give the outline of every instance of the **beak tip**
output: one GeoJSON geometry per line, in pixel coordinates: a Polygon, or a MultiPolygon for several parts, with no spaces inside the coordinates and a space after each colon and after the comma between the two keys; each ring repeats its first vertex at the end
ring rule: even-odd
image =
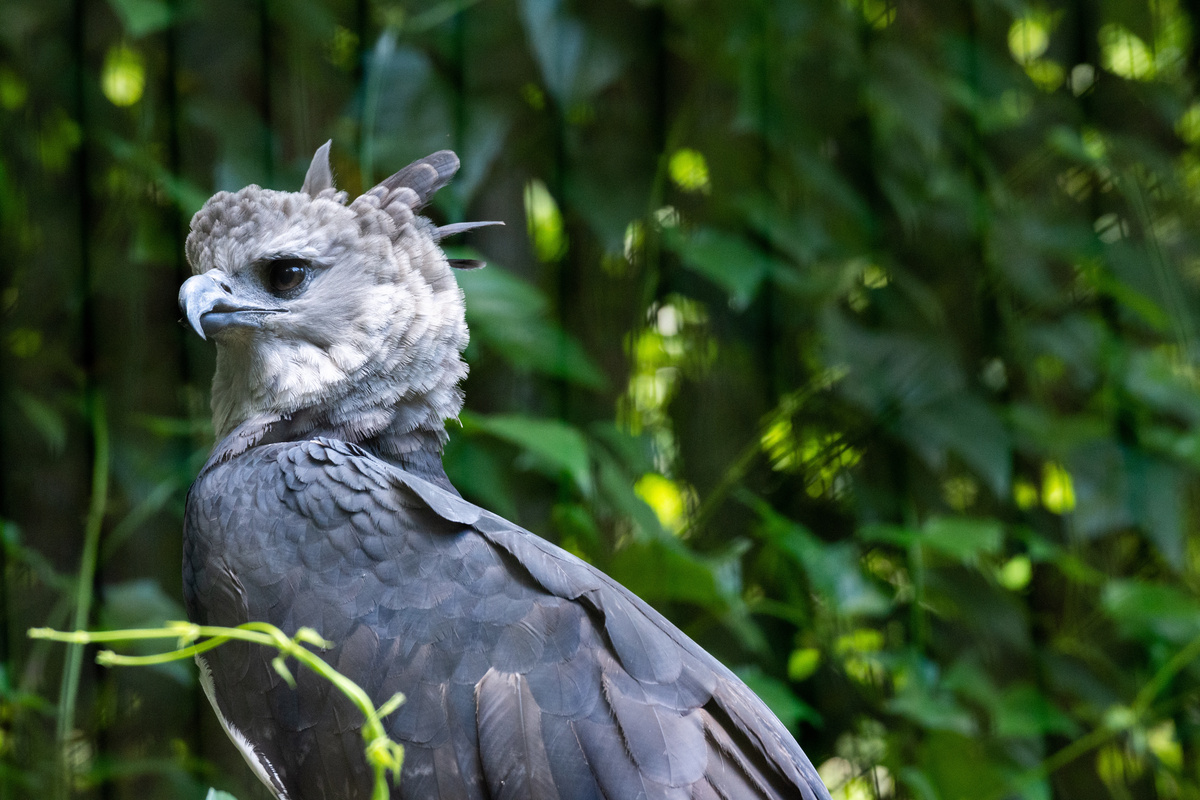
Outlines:
{"type": "Polygon", "coordinates": [[[207,340],[200,317],[200,313],[188,313],[188,322],[193,331],[203,340],[207,340]]]}
{"type": "Polygon", "coordinates": [[[181,286],[178,298],[179,306],[185,317],[187,325],[203,340],[208,340],[202,321],[203,315],[212,308],[215,298],[222,296],[210,276],[198,275],[190,278],[181,286]]]}

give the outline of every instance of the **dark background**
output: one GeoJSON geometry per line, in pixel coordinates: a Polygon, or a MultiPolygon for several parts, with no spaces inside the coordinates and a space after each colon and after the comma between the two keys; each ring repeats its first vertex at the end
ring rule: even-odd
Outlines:
{"type": "Polygon", "coordinates": [[[454,148],[464,169],[429,211],[438,221],[506,220],[459,242],[491,265],[462,275],[472,332],[466,408],[445,459],[463,493],[594,562],[659,608],[744,677],[783,718],[841,799],[1200,798],[1199,344],[1200,8],[1193,0],[1024,3],[1006,0],[751,0],[392,2],[377,0],[4,0],[0,5],[0,511],[0,797],[199,798],[213,785],[246,799],[266,796],[217,727],[188,666],[105,670],[61,645],[26,639],[27,627],[131,627],[180,618],[180,522],[185,491],[212,443],[206,402],[214,350],[177,324],[187,220],[211,192],[251,184],[297,190],[313,150],[330,137],[338,184],[354,194],[433,149],[454,148]]]}

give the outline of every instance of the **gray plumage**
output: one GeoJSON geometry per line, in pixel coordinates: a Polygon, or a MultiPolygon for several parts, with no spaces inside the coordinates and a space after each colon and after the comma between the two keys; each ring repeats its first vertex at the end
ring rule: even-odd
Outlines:
{"type": "MultiPolygon", "coordinates": [[[[198,623],[228,625],[261,619],[291,632],[309,625],[335,644],[321,655],[380,703],[399,690],[408,700],[386,722],[390,734],[406,746],[405,770],[392,798],[610,798],[829,798],[809,761],[779,721],[735,676],[637,597],[592,567],[532,534],[463,500],[440,467],[445,421],[460,412],[466,338],[462,294],[436,241],[471,225],[436,226],[415,214],[458,170],[455,154],[443,150],[405,168],[352,202],[334,188],[327,144],[318,151],[299,194],[249,188],[215,196],[194,218],[186,249],[194,274],[181,289],[180,302],[191,325],[219,346],[213,393],[214,422],[221,440],[189,492],[184,538],[184,589],[190,617],[198,623]]],[[[202,656],[202,682],[224,726],[262,781],[281,799],[366,798],[372,789],[356,710],[325,681],[301,669],[294,691],[271,669],[272,650],[234,642],[202,656]]]]}

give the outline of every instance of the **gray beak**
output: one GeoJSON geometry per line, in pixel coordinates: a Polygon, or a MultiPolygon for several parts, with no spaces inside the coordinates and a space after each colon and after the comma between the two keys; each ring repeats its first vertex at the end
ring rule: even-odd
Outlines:
{"type": "Polygon", "coordinates": [[[226,275],[219,270],[211,270],[205,273],[191,277],[184,282],[179,293],[179,304],[190,326],[203,340],[230,326],[258,327],[264,315],[283,313],[286,309],[255,306],[239,301],[234,294],[226,275]]]}

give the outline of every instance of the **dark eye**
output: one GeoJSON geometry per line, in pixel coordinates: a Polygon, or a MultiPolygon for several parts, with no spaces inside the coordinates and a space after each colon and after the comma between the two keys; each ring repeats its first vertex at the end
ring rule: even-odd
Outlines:
{"type": "Polygon", "coordinates": [[[309,267],[308,263],[300,259],[280,259],[270,262],[267,278],[269,288],[275,293],[285,293],[295,289],[303,283],[308,273],[309,267]]]}

